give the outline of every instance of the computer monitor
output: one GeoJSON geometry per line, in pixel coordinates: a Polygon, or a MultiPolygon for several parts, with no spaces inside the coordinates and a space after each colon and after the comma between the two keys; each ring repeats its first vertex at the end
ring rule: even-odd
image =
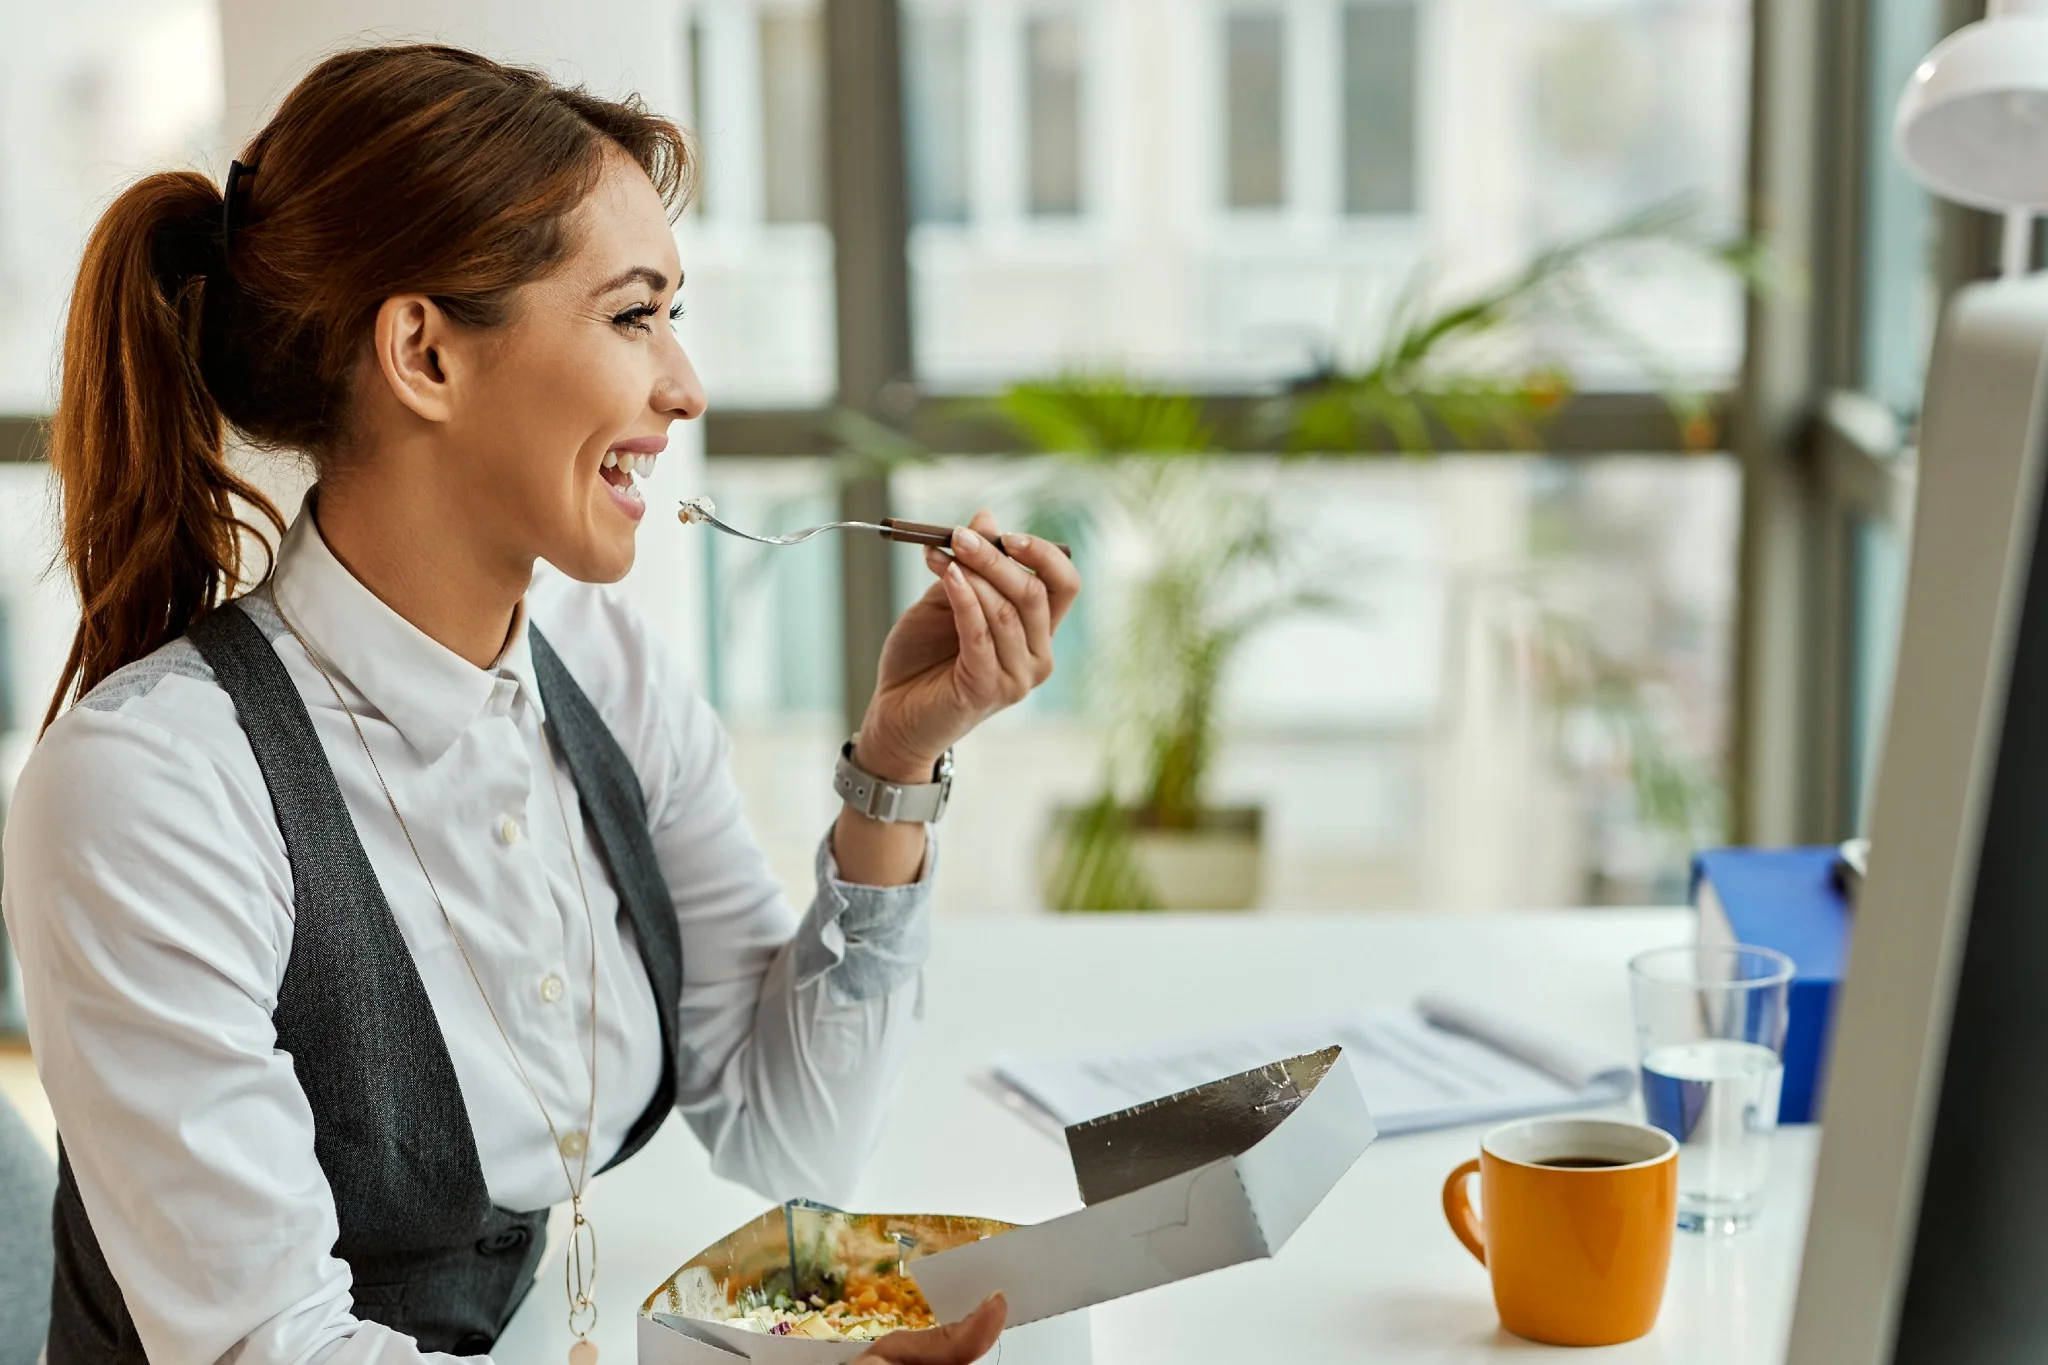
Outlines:
{"type": "Polygon", "coordinates": [[[2048,1359],[2048,535],[2037,535],[2044,491],[2044,359],[2048,359],[2048,281],[2033,279],[1970,287],[1956,296],[1942,322],[1930,368],[1921,433],[1918,495],[1898,665],[1871,825],[1871,861],[1854,923],[1849,973],[1838,1008],[1815,1195],[1788,1355],[1789,1365],[1972,1365],[2048,1359]]]}

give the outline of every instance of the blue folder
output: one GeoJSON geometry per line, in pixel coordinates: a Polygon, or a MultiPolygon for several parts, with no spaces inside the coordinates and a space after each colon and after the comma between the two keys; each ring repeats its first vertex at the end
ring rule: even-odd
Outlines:
{"type": "Polygon", "coordinates": [[[1699,913],[1701,943],[1737,943],[1773,948],[1794,962],[1784,1054],[1785,1070],[1779,1117],[1784,1124],[1819,1121],[1835,997],[1845,969],[1850,936],[1851,909],[1835,879],[1835,846],[1780,849],[1721,848],[1696,855],[1693,868],[1693,902],[1699,913]]]}

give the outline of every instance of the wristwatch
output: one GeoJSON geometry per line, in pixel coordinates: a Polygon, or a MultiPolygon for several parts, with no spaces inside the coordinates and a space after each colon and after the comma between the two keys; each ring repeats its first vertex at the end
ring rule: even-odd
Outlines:
{"type": "Polygon", "coordinates": [[[950,747],[936,762],[931,783],[906,785],[887,781],[865,771],[852,760],[857,735],[844,744],[834,772],[834,788],[848,806],[863,815],[881,822],[933,823],[940,819],[947,808],[954,770],[954,756],[950,747]]]}

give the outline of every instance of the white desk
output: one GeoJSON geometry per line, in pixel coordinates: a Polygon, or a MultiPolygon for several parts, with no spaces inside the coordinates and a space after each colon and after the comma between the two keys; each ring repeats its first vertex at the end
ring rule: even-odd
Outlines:
{"type": "MultiPolygon", "coordinates": [[[[1624,963],[1634,951],[1686,940],[1691,920],[1683,911],[1570,911],[1474,917],[1076,917],[1038,920],[942,921],[928,981],[927,1016],[894,1119],[854,1206],[874,1210],[952,1211],[1034,1222],[1079,1206],[1063,1147],[969,1082],[997,1049],[1122,1041],[1361,1005],[1399,1004],[1434,986],[1476,993],[1628,1055],[1630,1031],[1624,963]]],[[[1477,1129],[1380,1139],[1275,1260],[1242,1266],[1093,1309],[1097,1365],[1257,1365],[1283,1357],[1292,1365],[1434,1365],[1550,1351],[1499,1330],[1484,1271],[1445,1228],[1438,1198],[1444,1174],[1477,1150],[1477,1129]],[[1295,1330],[1278,1355],[1271,1306],[1280,1306],[1295,1330]]],[[[1661,1323],[1647,1339],[1616,1348],[1572,1352],[1573,1359],[1730,1365],[1778,1361],[1787,1331],[1817,1132],[1792,1128],[1779,1134],[1770,1207],[1756,1231],[1714,1242],[1681,1234],[1661,1323]]],[[[631,1362],[637,1304],[686,1258],[766,1207],[760,1196],[714,1179],[686,1126],[673,1120],[637,1159],[595,1183],[588,1205],[601,1238],[602,1358],[613,1365],[631,1362]]],[[[557,1365],[567,1348],[557,1247],[494,1356],[501,1365],[557,1365]]]]}

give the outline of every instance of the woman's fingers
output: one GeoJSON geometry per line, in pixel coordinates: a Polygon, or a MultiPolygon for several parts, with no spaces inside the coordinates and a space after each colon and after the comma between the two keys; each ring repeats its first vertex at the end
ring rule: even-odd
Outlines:
{"type": "Polygon", "coordinates": [[[1045,591],[1048,601],[1051,628],[1056,629],[1073,604],[1081,588],[1081,576],[1073,561],[1048,540],[1023,534],[1010,534],[1001,536],[1001,543],[1016,562],[1034,571],[1045,591]]]}
{"type": "Polygon", "coordinates": [[[857,1359],[855,1365],[967,1365],[983,1359],[994,1345],[1003,1328],[1008,1308],[1002,1295],[997,1294],[984,1301],[972,1315],[928,1332],[891,1334],[857,1359]]]}
{"type": "MultiPolygon", "coordinates": [[[[965,571],[956,563],[946,563],[942,567],[934,566],[951,609],[958,643],[958,664],[970,686],[981,692],[993,694],[1000,690],[1004,674],[988,619],[979,596],[969,582],[965,571]]],[[[940,558],[935,551],[928,551],[928,560],[940,558]]]]}
{"type": "Polygon", "coordinates": [[[989,625],[996,655],[1002,670],[1002,686],[990,701],[1004,705],[1013,705],[1024,699],[1039,681],[1038,662],[1032,652],[1027,631],[1018,608],[993,585],[976,573],[966,572],[966,579],[977,595],[989,625]]]}
{"type": "Polygon", "coordinates": [[[1051,674],[1053,660],[1051,639],[1056,620],[1052,614],[1047,585],[1028,566],[1004,554],[990,539],[999,534],[990,514],[983,510],[968,527],[957,528],[952,541],[955,558],[998,591],[1020,623],[1031,666],[1023,671],[1034,687],[1051,674]]]}

